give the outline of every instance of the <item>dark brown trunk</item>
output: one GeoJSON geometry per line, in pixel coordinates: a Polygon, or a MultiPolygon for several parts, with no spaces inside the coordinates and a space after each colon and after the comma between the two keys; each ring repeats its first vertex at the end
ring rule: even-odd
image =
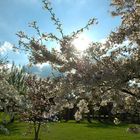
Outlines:
{"type": "Polygon", "coordinates": [[[37,123],[34,123],[34,140],[39,140],[39,134],[41,123],[39,122],[40,123],[35,124],[37,123]]]}

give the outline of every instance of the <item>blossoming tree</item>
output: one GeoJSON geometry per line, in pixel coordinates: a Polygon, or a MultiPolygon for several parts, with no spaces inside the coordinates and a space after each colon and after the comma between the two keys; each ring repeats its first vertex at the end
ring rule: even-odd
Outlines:
{"type": "Polygon", "coordinates": [[[70,87],[75,99],[80,98],[85,99],[97,109],[97,104],[102,105],[103,102],[113,102],[114,111],[120,110],[122,106],[128,105],[127,99],[131,98],[134,103],[138,102],[140,97],[139,92],[139,88],[132,90],[132,87],[130,87],[130,82],[139,80],[140,73],[139,72],[140,64],[139,66],[140,60],[139,56],[140,52],[139,48],[140,42],[140,30],[139,26],[140,22],[140,0],[112,0],[111,6],[113,6],[112,16],[121,16],[122,22],[118,29],[112,32],[104,43],[96,42],[92,42],[82,55],[75,47],[72,42],[76,38],[78,34],[89,28],[89,26],[93,24],[97,24],[96,19],[90,19],[86,26],[69,35],[64,35],[63,31],[62,26],[59,20],[56,16],[50,4],[47,0],[43,0],[44,5],[45,9],[47,9],[51,16],[51,18],[54,23],[60,34],[60,38],[56,36],[51,33],[41,33],[38,26],[36,22],[33,22],[29,25],[37,31],[38,37],[30,37],[21,31],[16,34],[20,37],[19,45],[24,47],[23,48],[31,54],[29,59],[33,63],[40,63],[49,62],[52,66],[55,69],[62,73],[68,83],[66,82],[70,87]],[[60,50],[53,49],[50,52],[44,42],[49,40],[55,40],[60,46],[60,50]],[[125,104],[124,99],[127,103],[125,104]]]}

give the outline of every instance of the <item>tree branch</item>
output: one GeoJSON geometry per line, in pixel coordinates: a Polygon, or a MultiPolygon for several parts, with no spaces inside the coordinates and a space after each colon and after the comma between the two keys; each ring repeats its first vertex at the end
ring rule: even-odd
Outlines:
{"type": "Polygon", "coordinates": [[[127,94],[132,96],[138,99],[140,99],[140,96],[139,96],[135,94],[130,91],[129,91],[126,89],[121,89],[121,91],[126,93],[127,94]]]}

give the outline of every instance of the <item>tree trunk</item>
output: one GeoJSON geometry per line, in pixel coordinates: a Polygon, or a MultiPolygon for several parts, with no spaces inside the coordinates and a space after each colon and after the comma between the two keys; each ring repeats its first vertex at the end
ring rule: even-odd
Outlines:
{"type": "Polygon", "coordinates": [[[67,122],[68,122],[70,118],[70,112],[69,108],[66,108],[65,111],[65,119],[64,117],[66,123],[67,122]]]}
{"type": "Polygon", "coordinates": [[[14,113],[11,113],[10,115],[10,119],[9,123],[13,123],[15,119],[15,117],[14,113]]]}
{"type": "Polygon", "coordinates": [[[87,121],[90,123],[92,123],[90,115],[91,115],[90,112],[87,114],[87,121]]]}
{"type": "Polygon", "coordinates": [[[39,134],[41,123],[40,122],[38,123],[34,122],[34,140],[39,140],[39,134]]]}
{"type": "Polygon", "coordinates": [[[87,114],[87,121],[90,123],[92,123],[91,119],[92,111],[92,107],[89,103],[88,107],[89,111],[87,114]]]}

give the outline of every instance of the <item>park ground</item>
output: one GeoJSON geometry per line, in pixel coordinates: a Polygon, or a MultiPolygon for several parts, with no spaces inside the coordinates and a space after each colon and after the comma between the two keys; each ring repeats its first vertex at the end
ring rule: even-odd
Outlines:
{"type": "MultiPolygon", "coordinates": [[[[40,134],[40,140],[140,140],[140,134],[135,134],[129,133],[126,131],[130,124],[121,124],[117,126],[116,126],[113,124],[103,124],[96,121],[91,124],[90,124],[86,122],[76,123],[73,121],[69,121],[71,122],[65,122],[49,123],[48,125],[44,125],[41,129],[40,134]]],[[[4,134],[0,134],[0,140],[33,140],[33,132],[32,132],[29,124],[27,123],[16,122],[12,124],[8,126],[8,127],[10,131],[10,135],[6,136],[4,134]]]]}

